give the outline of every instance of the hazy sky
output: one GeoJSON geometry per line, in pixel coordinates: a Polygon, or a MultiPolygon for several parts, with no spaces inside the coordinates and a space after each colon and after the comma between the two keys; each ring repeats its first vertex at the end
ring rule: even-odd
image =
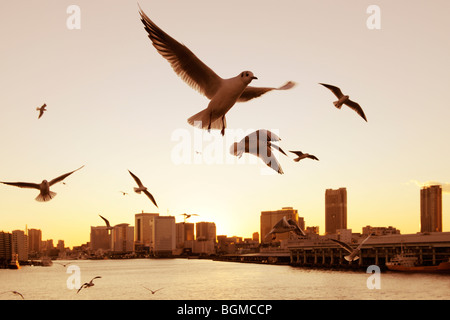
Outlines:
{"type": "MultiPolygon", "coordinates": [[[[0,184],[0,230],[35,228],[43,230],[43,239],[63,239],[68,247],[89,241],[90,226],[104,225],[98,214],[108,218],[112,224],[127,223],[134,225],[134,215],[143,211],[176,216],[177,222],[183,221],[182,213],[197,213],[190,222],[211,221],[216,223],[217,233],[247,237],[259,230],[260,212],[290,206],[298,210],[308,226],[319,226],[321,234],[325,231],[324,198],[326,188],[346,187],[348,194],[348,227],[359,233],[363,226],[394,226],[406,234],[420,231],[420,184],[429,181],[450,183],[449,117],[450,57],[448,1],[365,1],[359,0],[281,1],[140,0],[139,4],[151,19],[174,38],[188,46],[197,56],[224,78],[234,77],[244,70],[251,70],[259,79],[254,81],[253,86],[279,86],[291,79],[299,84],[292,90],[269,93],[258,99],[235,105],[227,115],[228,128],[225,137],[193,128],[185,120],[207,106],[208,100],[185,84],[151,45],[140,19],[136,2],[119,0],[27,1],[0,1],[0,109],[0,181],[42,182],[85,165],[82,169],[51,189],[59,194],[51,202],[42,203],[35,201],[38,191],[0,184]],[[285,175],[268,174],[263,163],[245,154],[238,163],[229,153],[230,144],[255,129],[273,129],[282,139],[280,146],[286,150],[299,150],[316,155],[321,161],[305,160],[295,164],[292,157],[278,157],[285,175]],[[332,105],[336,98],[318,82],[336,85],[361,105],[368,119],[367,123],[346,106],[339,110],[332,105]],[[159,210],[144,196],[133,192],[134,182],[127,169],[139,176],[157,200],[159,210]],[[368,29],[367,22],[373,13],[366,13],[369,5],[377,5],[381,11],[380,29],[368,29]],[[80,29],[69,29],[66,21],[74,16],[66,10],[71,4],[80,7],[80,29]],[[47,104],[48,111],[38,121],[36,107],[47,104]],[[120,191],[130,192],[124,197],[120,191]]],[[[450,195],[443,193],[443,230],[450,231],[450,195]]]]}

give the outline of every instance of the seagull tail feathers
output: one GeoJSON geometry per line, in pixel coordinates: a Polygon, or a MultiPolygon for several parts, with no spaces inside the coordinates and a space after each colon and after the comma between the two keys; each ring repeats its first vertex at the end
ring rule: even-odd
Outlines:
{"type": "Polygon", "coordinates": [[[334,101],[333,103],[336,108],[341,109],[342,105],[343,104],[338,102],[340,101],[334,101]]]}
{"type": "Polygon", "coordinates": [[[55,197],[57,193],[55,192],[49,191],[49,194],[46,194],[44,195],[40,193],[35,199],[36,201],[41,202],[45,202],[49,201],[55,197]]]}
{"type": "Polygon", "coordinates": [[[359,259],[359,256],[356,256],[352,258],[350,255],[346,255],[348,256],[344,256],[345,260],[350,262],[355,261],[359,259]]]}
{"type": "Polygon", "coordinates": [[[212,129],[223,130],[226,125],[225,119],[224,117],[224,121],[222,121],[222,117],[219,118],[214,120],[210,123],[211,119],[210,110],[206,109],[205,109],[187,119],[189,124],[195,127],[203,129],[208,129],[208,128],[212,129]]]}
{"type": "Polygon", "coordinates": [[[301,160],[299,156],[298,158],[294,159],[295,162],[299,162],[301,160]]]}

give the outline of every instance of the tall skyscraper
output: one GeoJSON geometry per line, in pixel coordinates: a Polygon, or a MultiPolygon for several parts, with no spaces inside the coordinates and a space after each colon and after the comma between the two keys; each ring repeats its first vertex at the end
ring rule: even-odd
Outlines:
{"type": "Polygon", "coordinates": [[[140,213],[135,215],[135,245],[137,251],[149,251],[151,246],[153,248],[154,238],[154,218],[160,215],[157,213],[140,213]]]}
{"type": "Polygon", "coordinates": [[[441,186],[437,185],[432,185],[434,186],[423,187],[420,192],[420,199],[421,221],[421,232],[442,232],[442,190],[441,186]]]}
{"type": "MultiPolygon", "coordinates": [[[[291,219],[295,221],[303,231],[305,229],[303,218],[300,219],[300,225],[299,223],[298,210],[291,207],[284,207],[280,210],[270,211],[262,211],[260,218],[260,229],[261,243],[268,242],[272,241],[272,238],[265,239],[265,236],[272,230],[273,226],[285,216],[287,220],[291,219]]],[[[283,233],[281,234],[277,234],[276,239],[277,241],[287,239],[289,238],[289,233],[283,233]]]]}
{"type": "Polygon", "coordinates": [[[136,249],[142,251],[146,251],[155,255],[170,255],[176,247],[175,216],[159,216],[159,214],[151,213],[141,213],[135,215],[135,226],[136,224],[135,239],[136,249]]]}
{"type": "Polygon", "coordinates": [[[176,247],[179,248],[183,248],[185,247],[186,241],[194,241],[195,237],[194,236],[194,223],[190,223],[182,222],[176,224],[176,247]]]}
{"type": "Polygon", "coordinates": [[[0,267],[5,266],[7,266],[12,257],[12,234],[7,232],[0,231],[0,267]]]}
{"type": "Polygon", "coordinates": [[[134,227],[126,223],[122,223],[114,226],[112,230],[111,237],[111,247],[112,251],[117,252],[134,252],[134,227]]]}
{"type": "Polygon", "coordinates": [[[21,261],[27,261],[28,259],[28,242],[27,237],[24,231],[20,230],[13,230],[12,233],[12,253],[18,255],[18,260],[21,261]]]}
{"type": "Polygon", "coordinates": [[[90,239],[90,248],[95,252],[99,250],[106,251],[112,250],[111,249],[111,236],[106,226],[91,226],[90,239]]]}
{"type": "Polygon", "coordinates": [[[41,252],[42,233],[41,230],[37,229],[28,229],[28,250],[29,254],[37,254],[41,252]]]}
{"type": "Polygon", "coordinates": [[[340,188],[335,190],[331,189],[327,189],[325,193],[325,234],[331,234],[335,233],[339,229],[347,229],[347,192],[346,188],[340,188]]]}

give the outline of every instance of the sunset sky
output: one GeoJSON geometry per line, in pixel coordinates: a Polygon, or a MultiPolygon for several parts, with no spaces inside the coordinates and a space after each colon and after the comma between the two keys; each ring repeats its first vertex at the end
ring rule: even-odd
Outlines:
{"type": "Polygon", "coordinates": [[[288,91],[275,91],[248,102],[236,104],[227,115],[228,128],[225,137],[190,127],[186,119],[208,106],[208,99],[185,84],[153,47],[143,27],[135,1],[112,0],[0,1],[0,142],[0,181],[41,183],[85,165],[82,169],[50,189],[59,194],[52,200],[44,203],[34,201],[39,191],[0,184],[0,231],[33,228],[42,229],[43,239],[63,240],[70,247],[89,241],[90,226],[104,225],[98,214],[105,216],[112,224],[127,223],[134,225],[134,214],[143,212],[175,216],[177,222],[183,221],[182,213],[197,213],[190,222],[211,221],[216,223],[217,234],[247,237],[258,231],[261,211],[276,210],[286,206],[295,207],[308,226],[319,226],[321,235],[325,230],[325,189],[346,187],[348,195],[348,227],[359,233],[365,225],[397,227],[403,233],[420,232],[420,185],[429,181],[443,185],[443,231],[450,231],[450,169],[449,126],[450,44],[448,37],[450,4],[449,0],[421,1],[323,0],[319,1],[281,0],[214,1],[208,0],[139,0],[142,10],[162,29],[189,48],[221,77],[231,78],[248,69],[258,77],[253,86],[279,86],[292,79],[298,86],[288,91]],[[316,155],[321,161],[305,160],[295,163],[293,154],[278,156],[285,175],[272,174],[260,160],[246,154],[239,161],[229,153],[230,144],[257,129],[274,130],[281,138],[280,146],[285,150],[299,150],[316,155]],[[364,109],[368,123],[345,105],[340,111],[332,105],[337,98],[319,82],[338,86],[364,109]],[[146,196],[133,193],[134,182],[127,170],[136,174],[157,200],[157,209],[146,196]],[[381,29],[369,29],[367,8],[375,3],[381,10],[381,29]],[[80,7],[80,29],[69,29],[66,22],[73,15],[66,10],[71,4],[80,7]],[[36,108],[47,103],[47,111],[40,120],[36,108]]]}

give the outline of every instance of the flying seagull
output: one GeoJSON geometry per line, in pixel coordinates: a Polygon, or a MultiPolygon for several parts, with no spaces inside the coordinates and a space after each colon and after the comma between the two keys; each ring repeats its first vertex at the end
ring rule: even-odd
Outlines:
{"type": "Polygon", "coordinates": [[[126,195],[128,195],[128,193],[123,191],[119,191],[125,196],[126,195]]]}
{"type": "Polygon", "coordinates": [[[270,235],[272,235],[272,240],[276,240],[276,234],[279,233],[293,232],[299,236],[307,236],[304,232],[293,219],[287,219],[286,216],[282,216],[284,217],[276,223],[273,227],[272,230],[264,237],[266,238],[270,235]]]}
{"type": "Polygon", "coordinates": [[[22,300],[24,300],[24,297],[20,292],[16,291],[7,291],[0,293],[0,294],[11,293],[12,293],[21,297],[22,300]]]}
{"type": "Polygon", "coordinates": [[[70,264],[72,263],[70,262],[64,263],[58,262],[54,262],[64,267],[66,267],[70,264]]]}
{"type": "Polygon", "coordinates": [[[144,286],[143,287],[149,291],[153,294],[154,294],[158,291],[163,289],[164,288],[155,289],[157,290],[152,290],[144,286]]]}
{"type": "Polygon", "coordinates": [[[4,182],[0,181],[1,183],[18,187],[23,188],[31,188],[40,190],[39,195],[35,199],[36,201],[43,202],[49,201],[56,196],[56,192],[52,192],[49,188],[53,185],[63,180],[74,172],[79,170],[85,166],[83,166],[75,170],[68,173],[62,175],[50,181],[44,180],[39,184],[35,183],[19,182],[4,182]]]}
{"type": "Polygon", "coordinates": [[[344,103],[346,105],[356,112],[367,122],[367,120],[362,108],[359,104],[351,100],[350,100],[348,95],[343,95],[343,94],[340,88],[328,84],[320,83],[322,85],[331,90],[334,94],[339,100],[332,103],[334,104],[336,108],[340,109],[344,103]]]}
{"type": "Polygon", "coordinates": [[[111,228],[109,221],[105,218],[103,216],[99,215],[105,222],[107,227],[107,230],[112,230],[113,228],[112,226],[111,228]]]}
{"type": "Polygon", "coordinates": [[[184,217],[184,221],[185,221],[192,216],[198,216],[198,214],[190,214],[184,213],[179,215],[183,215],[184,217]]]}
{"type": "Polygon", "coordinates": [[[189,49],[170,36],[161,29],[139,8],[141,20],[153,45],[156,49],[170,64],[176,74],[190,86],[207,97],[210,101],[206,108],[188,119],[188,123],[194,126],[204,129],[219,129],[224,136],[226,125],[225,115],[233,106],[237,102],[244,102],[258,97],[272,90],[288,90],[295,86],[294,82],[290,81],[278,88],[266,87],[252,87],[248,85],[257,78],[251,71],[244,71],[232,78],[228,79],[224,79],[219,76],[205,64],[189,49]]]}
{"type": "Polygon", "coordinates": [[[271,143],[276,142],[281,140],[277,135],[273,133],[268,130],[262,129],[263,130],[258,130],[250,134],[243,138],[240,142],[236,142],[231,146],[230,151],[231,154],[239,157],[240,158],[244,152],[247,153],[252,154],[262,159],[265,164],[280,174],[283,174],[283,171],[280,165],[273,152],[272,153],[272,148],[276,149],[285,155],[287,154],[278,146],[271,143]]]}
{"type": "Polygon", "coordinates": [[[315,156],[308,153],[304,153],[300,151],[288,151],[297,155],[297,158],[293,160],[296,162],[298,162],[303,159],[308,158],[319,161],[317,160],[320,160],[315,156]]]}
{"type": "Polygon", "coordinates": [[[84,288],[88,288],[94,286],[93,280],[99,278],[101,278],[101,276],[97,276],[95,277],[92,279],[91,279],[89,283],[85,283],[78,289],[77,293],[78,293],[84,288]]]}
{"type": "Polygon", "coordinates": [[[47,111],[46,108],[47,105],[45,103],[40,107],[36,108],[37,111],[41,111],[39,113],[38,119],[41,118],[44,113],[44,111],[47,111]]]}
{"type": "Polygon", "coordinates": [[[136,188],[135,186],[134,191],[139,194],[142,192],[147,195],[147,196],[153,203],[157,208],[158,206],[154,198],[152,195],[142,183],[138,177],[133,174],[130,170],[128,170],[131,175],[137,184],[138,186],[138,188],[136,188]]]}
{"type": "Polygon", "coordinates": [[[363,244],[370,238],[371,234],[370,234],[354,249],[348,244],[339,240],[333,239],[329,239],[334,242],[335,242],[341,246],[343,248],[351,254],[348,255],[343,257],[348,261],[350,262],[355,261],[359,259],[359,257],[358,255],[360,251],[363,244]]]}

